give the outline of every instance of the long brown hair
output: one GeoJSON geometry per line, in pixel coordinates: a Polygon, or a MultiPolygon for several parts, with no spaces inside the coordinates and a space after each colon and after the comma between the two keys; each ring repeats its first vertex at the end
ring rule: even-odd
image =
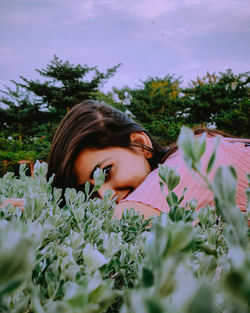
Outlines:
{"type": "Polygon", "coordinates": [[[72,108],[60,123],[54,136],[48,161],[48,172],[47,176],[50,177],[54,172],[55,176],[53,186],[59,187],[64,189],[67,187],[76,187],[76,178],[74,172],[74,162],[80,151],[86,148],[97,148],[97,149],[114,146],[122,147],[139,146],[152,152],[154,156],[149,160],[151,170],[157,167],[168,150],[160,146],[158,142],[140,125],[132,120],[124,113],[102,102],[91,100],[87,100],[72,108]],[[152,148],[130,142],[130,133],[144,131],[149,137],[152,143],[152,148]]]}

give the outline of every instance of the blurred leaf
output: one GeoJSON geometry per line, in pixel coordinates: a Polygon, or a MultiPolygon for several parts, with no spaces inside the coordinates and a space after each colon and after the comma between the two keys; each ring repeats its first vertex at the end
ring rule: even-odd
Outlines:
{"type": "Polygon", "coordinates": [[[87,244],[84,249],[83,252],[83,256],[86,263],[86,271],[89,273],[96,271],[98,269],[108,262],[108,258],[107,260],[104,255],[99,252],[99,251],[95,249],[89,244],[87,244]]]}

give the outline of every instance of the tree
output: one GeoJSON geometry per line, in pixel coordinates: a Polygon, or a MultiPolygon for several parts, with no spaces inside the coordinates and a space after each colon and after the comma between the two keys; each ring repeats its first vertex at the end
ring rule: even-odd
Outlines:
{"type": "Polygon", "coordinates": [[[144,81],[142,86],[133,90],[129,90],[130,98],[131,98],[130,103],[127,107],[133,114],[138,121],[155,136],[156,136],[161,143],[165,145],[176,140],[178,135],[180,126],[183,122],[185,118],[183,114],[184,112],[184,108],[182,104],[181,91],[181,86],[180,88],[181,81],[173,76],[168,75],[163,78],[153,78],[151,77],[144,81]]]}
{"type": "Polygon", "coordinates": [[[49,134],[53,134],[55,127],[53,124],[57,124],[72,106],[86,99],[98,97],[99,92],[98,90],[108,79],[114,75],[120,64],[109,69],[104,73],[100,72],[96,67],[89,67],[86,65],[74,65],[66,61],[64,62],[54,55],[54,59],[47,65],[45,69],[36,70],[44,79],[42,82],[38,80],[30,80],[21,76],[21,82],[12,81],[15,86],[15,90],[5,86],[5,90],[1,92],[5,95],[0,99],[0,104],[4,105],[5,109],[2,108],[1,111],[3,118],[0,119],[1,127],[5,129],[9,134],[18,134],[21,143],[23,139],[23,134],[26,138],[34,136],[41,136],[46,129],[49,130],[49,134]]]}
{"type": "Polygon", "coordinates": [[[54,55],[54,59],[47,65],[45,69],[35,69],[42,79],[32,80],[20,76],[21,82],[11,81],[14,85],[13,90],[9,87],[5,86],[5,90],[1,90],[3,95],[0,99],[0,116],[1,135],[11,140],[18,141],[16,145],[12,144],[14,154],[21,149],[33,150],[38,159],[46,159],[45,152],[48,153],[51,140],[58,124],[65,114],[76,104],[81,102],[86,99],[98,99],[105,96],[100,93],[99,88],[111,77],[115,74],[120,64],[108,69],[104,72],[100,72],[96,67],[89,67],[86,65],[74,65],[67,61],[63,61],[54,55]]]}
{"type": "Polygon", "coordinates": [[[15,90],[11,90],[9,87],[5,87],[7,91],[2,91],[4,95],[1,99],[1,103],[5,105],[6,109],[1,109],[2,117],[0,121],[1,129],[3,131],[14,139],[18,139],[20,144],[24,143],[23,142],[23,137],[25,136],[26,141],[34,136],[34,135],[39,136],[39,132],[34,127],[40,121],[46,122],[47,112],[42,111],[39,103],[33,99],[31,99],[30,92],[25,91],[25,90],[16,84],[15,85],[15,90]]]}
{"type": "Polygon", "coordinates": [[[61,118],[71,107],[80,102],[91,97],[95,99],[95,94],[106,81],[115,74],[120,65],[120,64],[108,69],[105,73],[100,72],[96,67],[89,67],[86,65],[74,65],[67,61],[63,61],[54,55],[54,59],[47,65],[45,69],[39,70],[35,70],[46,80],[42,82],[38,80],[29,80],[21,76],[23,83],[16,84],[29,92],[32,92],[48,111],[56,112],[57,119],[59,114],[61,118]],[[89,79],[85,76],[92,77],[89,79]]]}
{"type": "Polygon", "coordinates": [[[187,122],[190,124],[203,124],[207,125],[212,124],[218,128],[236,135],[245,136],[250,136],[250,77],[248,72],[236,75],[229,69],[224,73],[220,72],[219,75],[211,74],[207,73],[203,78],[197,78],[197,81],[192,81],[189,87],[183,90],[184,95],[183,100],[187,109],[188,115],[187,122]]]}

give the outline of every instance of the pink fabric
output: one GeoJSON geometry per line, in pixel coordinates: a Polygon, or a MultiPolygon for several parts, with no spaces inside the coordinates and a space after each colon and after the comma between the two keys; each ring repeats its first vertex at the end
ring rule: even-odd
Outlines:
{"type": "MultiPolygon", "coordinates": [[[[248,185],[245,173],[250,172],[250,146],[246,146],[245,143],[250,143],[250,139],[221,138],[220,144],[217,150],[217,156],[214,168],[209,175],[210,179],[212,179],[218,166],[223,165],[233,165],[237,172],[237,194],[236,198],[237,204],[242,211],[246,211],[246,196],[245,191],[248,185]]],[[[185,187],[188,187],[182,205],[193,198],[197,200],[198,204],[197,208],[203,207],[207,204],[212,205],[214,204],[212,192],[206,188],[203,182],[200,178],[194,171],[190,171],[183,160],[180,150],[178,150],[168,158],[163,164],[175,168],[180,175],[180,183],[173,191],[180,197],[185,187]]],[[[146,204],[163,212],[169,212],[169,207],[166,201],[166,197],[162,192],[159,185],[160,179],[158,175],[158,169],[154,169],[146,178],[126,199],[122,200],[122,202],[129,201],[140,202],[146,204]]],[[[214,138],[206,138],[206,151],[201,160],[202,162],[202,169],[205,169],[214,148],[214,138]]],[[[164,193],[168,193],[166,189],[164,193]]]]}

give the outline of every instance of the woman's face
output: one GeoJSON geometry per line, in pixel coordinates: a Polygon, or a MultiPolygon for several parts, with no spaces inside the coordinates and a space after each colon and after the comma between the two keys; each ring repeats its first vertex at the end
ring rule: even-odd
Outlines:
{"type": "Polygon", "coordinates": [[[81,151],[74,163],[74,169],[77,179],[78,186],[88,181],[92,184],[94,184],[93,173],[97,167],[103,169],[105,172],[106,178],[103,185],[98,192],[101,199],[106,190],[113,190],[117,199],[117,204],[142,183],[150,171],[150,166],[143,149],[133,147],[129,148],[115,147],[110,147],[102,149],[97,149],[87,148],[81,151]]]}

